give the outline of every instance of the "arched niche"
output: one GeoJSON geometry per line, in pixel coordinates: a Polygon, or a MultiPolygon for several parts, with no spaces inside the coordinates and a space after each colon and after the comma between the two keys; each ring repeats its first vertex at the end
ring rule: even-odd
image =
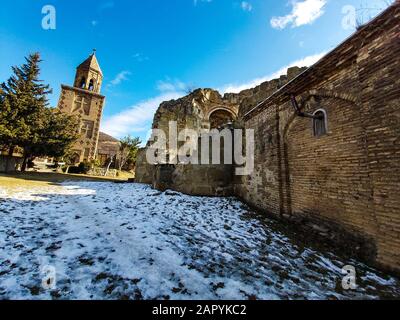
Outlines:
{"type": "Polygon", "coordinates": [[[226,109],[217,109],[211,112],[209,116],[210,129],[217,129],[229,123],[231,123],[236,119],[236,115],[231,111],[226,109]]]}

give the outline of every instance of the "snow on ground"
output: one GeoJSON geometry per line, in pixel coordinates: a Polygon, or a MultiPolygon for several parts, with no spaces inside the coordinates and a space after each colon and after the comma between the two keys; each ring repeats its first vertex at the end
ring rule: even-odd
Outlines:
{"type": "Polygon", "coordinates": [[[141,184],[122,184],[91,182],[72,182],[64,184],[8,190],[0,187],[0,299],[333,299],[373,299],[381,297],[400,298],[400,284],[398,280],[383,275],[354,260],[343,261],[332,253],[324,253],[295,242],[277,228],[277,222],[259,219],[248,207],[233,198],[210,198],[192,197],[169,191],[161,193],[141,184]],[[341,290],[342,266],[353,264],[358,272],[358,288],[353,291],[341,290]],[[55,268],[56,277],[55,287],[46,290],[42,285],[45,267],[55,268]]]}

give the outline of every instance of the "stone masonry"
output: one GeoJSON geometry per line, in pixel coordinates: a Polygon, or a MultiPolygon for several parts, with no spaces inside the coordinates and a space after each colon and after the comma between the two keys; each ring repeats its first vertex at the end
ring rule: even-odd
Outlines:
{"type": "Polygon", "coordinates": [[[100,94],[103,75],[96,57],[94,53],[78,66],[75,77],[74,86],[62,85],[62,89],[58,105],[60,111],[78,116],[80,120],[80,137],[73,147],[75,162],[89,161],[95,159],[97,154],[100,125],[105,101],[105,97],[100,94]]]}

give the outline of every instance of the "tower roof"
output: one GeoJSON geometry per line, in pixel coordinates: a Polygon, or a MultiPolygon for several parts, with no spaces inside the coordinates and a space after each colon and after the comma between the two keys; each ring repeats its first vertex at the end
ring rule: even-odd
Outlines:
{"type": "Polygon", "coordinates": [[[100,72],[101,75],[103,75],[100,66],[96,57],[95,52],[93,52],[86,60],[77,67],[77,69],[92,69],[100,72]]]}

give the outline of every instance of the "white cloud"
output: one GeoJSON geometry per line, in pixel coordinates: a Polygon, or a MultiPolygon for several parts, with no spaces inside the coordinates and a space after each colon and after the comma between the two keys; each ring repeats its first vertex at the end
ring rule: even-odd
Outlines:
{"type": "Polygon", "coordinates": [[[128,76],[131,75],[131,72],[127,71],[121,71],[113,80],[112,79],[108,85],[108,87],[114,86],[118,85],[124,81],[128,80],[128,76]]]}
{"type": "Polygon", "coordinates": [[[270,80],[278,78],[282,75],[286,75],[287,69],[291,67],[296,66],[302,67],[307,66],[307,67],[312,65],[322,58],[327,52],[324,52],[317,54],[305,57],[305,58],[295,61],[283,67],[277,71],[269,75],[251,80],[245,83],[241,84],[230,84],[223,87],[218,91],[225,93],[238,93],[244,90],[255,87],[266,81],[270,81],[270,80]]]}
{"type": "Polygon", "coordinates": [[[150,60],[148,59],[150,58],[140,53],[135,53],[132,57],[138,62],[142,62],[150,60]]]}
{"type": "Polygon", "coordinates": [[[129,134],[147,132],[151,126],[151,122],[157,109],[162,102],[180,98],[186,94],[182,92],[169,92],[139,103],[130,107],[116,115],[106,118],[103,122],[101,130],[108,134],[118,138],[121,138],[129,134]]]}
{"type": "Polygon", "coordinates": [[[179,80],[172,80],[168,78],[167,79],[166,81],[161,80],[157,82],[157,89],[162,92],[165,92],[182,91],[182,92],[187,90],[188,86],[186,84],[179,80]]]}
{"type": "Polygon", "coordinates": [[[246,1],[242,1],[241,3],[241,7],[243,11],[248,11],[248,12],[252,11],[253,7],[252,8],[252,4],[250,4],[250,3],[246,1]]]}
{"type": "Polygon", "coordinates": [[[312,24],[313,22],[324,14],[324,8],[328,0],[294,0],[292,3],[293,8],[291,13],[285,16],[277,17],[273,17],[270,22],[272,27],[276,29],[283,29],[290,25],[294,28],[294,27],[298,27],[303,25],[312,24]]]}

